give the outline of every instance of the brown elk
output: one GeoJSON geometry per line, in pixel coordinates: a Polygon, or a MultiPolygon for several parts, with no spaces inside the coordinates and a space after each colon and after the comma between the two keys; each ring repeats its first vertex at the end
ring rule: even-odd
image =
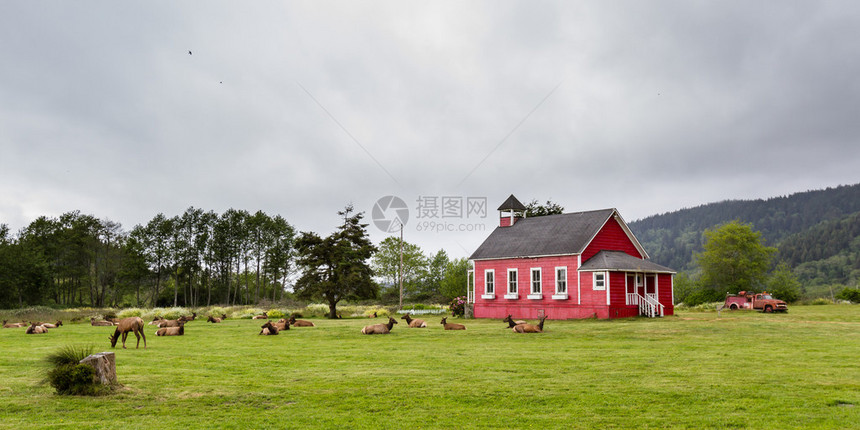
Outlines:
{"type": "Polygon", "coordinates": [[[191,316],[180,316],[179,320],[186,322],[195,320],[197,315],[196,312],[193,312],[191,316]]]}
{"type": "Polygon", "coordinates": [[[120,320],[117,318],[112,318],[105,316],[104,315],[103,319],[112,323],[112,325],[118,325],[118,324],[120,320]]]}
{"type": "Polygon", "coordinates": [[[253,319],[268,319],[268,317],[267,312],[264,312],[260,315],[256,315],[251,318],[253,319]]]}
{"type": "Polygon", "coordinates": [[[277,335],[279,331],[277,327],[274,326],[271,322],[272,321],[267,321],[266,323],[261,326],[261,330],[259,334],[260,335],[277,335]]]}
{"type": "Polygon", "coordinates": [[[157,325],[160,328],[174,327],[178,327],[186,321],[180,319],[172,320],[161,319],[157,325]]]}
{"type": "Polygon", "coordinates": [[[161,323],[160,322],[164,320],[165,319],[160,316],[155,316],[153,319],[148,325],[153,325],[157,326],[161,323]]]}
{"type": "Polygon", "coordinates": [[[15,323],[7,323],[7,320],[3,320],[3,328],[20,328],[27,327],[27,325],[25,322],[15,323]]]}
{"type": "Polygon", "coordinates": [[[43,327],[42,325],[38,325],[35,323],[31,323],[31,325],[27,328],[26,333],[27,334],[43,334],[48,332],[47,328],[43,327]]]}
{"type": "Polygon", "coordinates": [[[222,322],[222,318],[217,318],[210,315],[211,316],[208,316],[207,322],[216,323],[218,323],[222,322]]]}
{"type": "Polygon", "coordinates": [[[547,317],[546,315],[541,317],[538,325],[528,324],[519,324],[513,327],[511,330],[517,333],[542,333],[543,327],[545,321],[547,317]]]}
{"type": "Polygon", "coordinates": [[[144,326],[143,320],[139,317],[130,317],[122,320],[119,323],[114,334],[108,338],[111,340],[111,347],[114,348],[121,334],[122,339],[123,349],[126,349],[125,343],[129,332],[133,332],[137,338],[137,344],[136,348],[139,348],[140,337],[143,337],[145,350],[147,348],[145,334],[143,330],[144,326]]]}
{"type": "Polygon", "coordinates": [[[56,328],[63,325],[62,321],[58,321],[54,324],[48,323],[43,323],[40,325],[46,328],[56,328]]]}
{"type": "Polygon", "coordinates": [[[315,324],[312,322],[304,320],[298,320],[294,317],[296,316],[291,316],[289,320],[290,325],[294,326],[295,327],[315,327],[315,324]]]}
{"type": "Polygon", "coordinates": [[[393,328],[394,324],[398,324],[394,318],[389,317],[389,320],[387,324],[379,324],[369,325],[362,328],[361,333],[369,335],[374,334],[389,334],[393,328]]]}
{"type": "Polygon", "coordinates": [[[290,329],[290,324],[289,320],[283,318],[278,321],[278,322],[271,324],[276,327],[279,331],[288,330],[290,329]]]}
{"type": "Polygon", "coordinates": [[[441,323],[444,327],[444,330],[465,330],[466,328],[463,324],[451,323],[447,323],[447,317],[441,319],[440,325],[441,323]]]}
{"type": "Polygon", "coordinates": [[[520,324],[527,324],[527,321],[521,320],[513,320],[511,314],[510,314],[502,321],[509,324],[508,328],[512,328],[520,324]]]}
{"type": "Polygon", "coordinates": [[[401,317],[401,319],[405,319],[407,323],[410,328],[426,328],[427,326],[426,322],[424,320],[420,319],[412,319],[410,315],[409,314],[405,314],[405,315],[401,317]]]}
{"type": "Polygon", "coordinates": [[[160,328],[155,332],[156,336],[180,336],[184,335],[184,321],[182,321],[178,327],[170,327],[160,328]]]}
{"type": "Polygon", "coordinates": [[[111,326],[115,325],[112,322],[103,320],[96,320],[95,318],[91,318],[91,325],[94,326],[111,326]]]}

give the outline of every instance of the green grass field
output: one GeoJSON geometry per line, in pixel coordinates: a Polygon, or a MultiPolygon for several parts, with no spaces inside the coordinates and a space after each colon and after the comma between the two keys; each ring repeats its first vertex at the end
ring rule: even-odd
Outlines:
{"type": "Polygon", "coordinates": [[[498,320],[456,320],[467,325],[466,332],[443,331],[438,317],[427,318],[429,329],[407,329],[403,321],[387,336],[362,336],[358,330],[376,319],[314,320],[318,327],[294,329],[277,336],[258,336],[260,321],[231,320],[216,325],[199,320],[188,323],[183,337],[155,337],[155,327],[147,326],[148,349],[135,350],[132,334],[129,350],[115,349],[120,390],[104,397],[56,396],[50,386],[40,383],[48,367],[43,357],[65,345],[95,346],[96,351],[108,351],[111,328],[69,323],[44,335],[24,335],[24,329],[0,329],[0,429],[240,428],[307,429],[327,428],[490,429],[625,428],[860,428],[860,306],[793,306],[788,314],[764,314],[755,312],[685,313],[661,319],[547,321],[545,334],[515,335],[498,320]]]}

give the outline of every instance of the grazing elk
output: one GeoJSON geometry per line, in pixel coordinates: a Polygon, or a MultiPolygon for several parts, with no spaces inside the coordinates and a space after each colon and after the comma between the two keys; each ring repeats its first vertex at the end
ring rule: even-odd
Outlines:
{"type": "Polygon", "coordinates": [[[398,324],[394,318],[389,317],[389,320],[387,324],[377,324],[365,326],[360,333],[369,335],[374,334],[389,334],[395,324],[398,324]]]}
{"type": "Polygon", "coordinates": [[[218,323],[222,322],[222,318],[213,317],[212,315],[208,316],[207,322],[216,323],[218,323]]]}
{"type": "Polygon", "coordinates": [[[155,332],[156,336],[180,336],[184,335],[184,321],[182,321],[178,327],[170,327],[160,328],[155,332]]]}
{"type": "Polygon", "coordinates": [[[31,323],[31,325],[27,328],[26,333],[27,334],[43,334],[48,332],[47,328],[44,327],[35,323],[31,323]]]}
{"type": "Polygon", "coordinates": [[[291,325],[295,327],[315,327],[315,324],[312,322],[304,320],[298,320],[293,316],[291,316],[289,320],[290,325],[291,325]]]}
{"type": "Polygon", "coordinates": [[[290,324],[289,320],[282,318],[277,322],[273,324],[272,325],[276,327],[279,331],[288,330],[290,329],[290,324]]]}
{"type": "Polygon", "coordinates": [[[267,321],[266,323],[261,326],[261,330],[259,334],[260,335],[277,335],[279,331],[277,327],[274,326],[271,322],[272,321],[267,321]]]}
{"type": "Polygon", "coordinates": [[[256,315],[251,318],[253,319],[268,319],[268,317],[267,312],[264,312],[260,315],[256,315]]]}
{"type": "Polygon", "coordinates": [[[502,321],[509,324],[508,328],[512,328],[520,324],[527,324],[527,321],[521,320],[513,320],[511,314],[510,314],[502,321]]]}
{"type": "Polygon", "coordinates": [[[401,317],[401,319],[405,319],[410,329],[411,328],[426,328],[427,326],[426,322],[424,320],[420,319],[412,319],[410,315],[409,314],[405,314],[405,315],[401,317]]]}
{"type": "Polygon", "coordinates": [[[513,327],[512,330],[517,333],[542,333],[543,328],[547,315],[542,316],[538,325],[528,324],[519,324],[513,327]]]}
{"type": "Polygon", "coordinates": [[[45,323],[39,324],[42,326],[46,328],[56,328],[63,325],[62,321],[58,321],[54,324],[49,323],[45,323]]]}
{"type": "Polygon", "coordinates": [[[447,323],[447,317],[441,319],[440,325],[441,323],[444,327],[444,330],[465,330],[466,328],[463,324],[451,323],[447,323]]]}
{"type": "Polygon", "coordinates": [[[133,332],[137,338],[137,344],[136,348],[139,348],[140,339],[142,336],[145,344],[144,348],[147,349],[145,334],[143,329],[144,327],[144,321],[139,317],[129,317],[120,321],[113,335],[109,337],[111,343],[111,347],[114,348],[121,334],[122,339],[123,349],[127,349],[125,343],[129,332],[133,332]]]}
{"type": "Polygon", "coordinates": [[[103,320],[96,320],[95,318],[91,318],[91,325],[94,326],[111,326],[115,325],[112,322],[103,320]]]}
{"type": "Polygon", "coordinates": [[[27,325],[25,322],[17,323],[7,323],[7,320],[3,320],[3,328],[20,328],[27,327],[27,325]]]}

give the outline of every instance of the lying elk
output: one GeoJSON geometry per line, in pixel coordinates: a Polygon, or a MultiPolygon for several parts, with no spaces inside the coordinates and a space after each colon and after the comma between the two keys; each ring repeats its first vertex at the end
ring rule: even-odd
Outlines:
{"type": "Polygon", "coordinates": [[[289,320],[290,325],[297,327],[315,327],[315,324],[312,322],[304,320],[298,320],[293,316],[291,316],[289,320]]]}
{"type": "Polygon", "coordinates": [[[511,314],[510,314],[502,321],[509,324],[508,328],[512,328],[516,326],[517,325],[523,324],[527,324],[527,321],[521,320],[513,320],[511,314]]]}
{"type": "Polygon", "coordinates": [[[121,335],[122,339],[123,349],[126,349],[125,343],[129,332],[133,332],[137,338],[137,344],[136,348],[139,348],[140,337],[143,337],[145,350],[147,348],[145,334],[143,330],[144,326],[143,320],[139,317],[131,317],[121,320],[119,323],[114,334],[109,337],[112,349],[116,344],[121,335]]]}
{"type": "Polygon", "coordinates": [[[104,315],[103,319],[112,323],[112,325],[119,325],[117,324],[121,321],[117,318],[112,318],[105,316],[104,315]]]}
{"type": "Polygon", "coordinates": [[[410,328],[426,328],[427,326],[426,322],[424,320],[420,319],[412,319],[410,315],[409,314],[405,314],[405,315],[401,317],[401,319],[405,319],[407,323],[410,328]]]}
{"type": "Polygon", "coordinates": [[[212,315],[208,316],[207,322],[216,323],[218,323],[222,322],[222,318],[213,317],[212,315]]]}
{"type": "Polygon", "coordinates": [[[155,332],[156,336],[180,336],[184,335],[184,321],[182,321],[178,327],[170,327],[160,328],[155,332]]]}
{"type": "Polygon", "coordinates": [[[268,319],[268,317],[267,312],[264,312],[260,315],[256,315],[251,318],[253,319],[268,319]]]}
{"type": "Polygon", "coordinates": [[[27,327],[27,325],[25,322],[15,323],[7,323],[7,320],[3,320],[3,328],[20,328],[27,327]]]}
{"type": "Polygon", "coordinates": [[[543,327],[545,321],[547,317],[546,315],[541,317],[538,325],[528,324],[519,324],[513,327],[511,330],[517,333],[542,333],[543,327]]]}
{"type": "Polygon", "coordinates": [[[48,332],[47,328],[43,327],[42,325],[38,325],[35,323],[31,323],[31,325],[27,328],[26,333],[27,334],[43,334],[48,332]]]}
{"type": "Polygon", "coordinates": [[[46,328],[56,328],[63,325],[62,321],[58,321],[54,324],[48,323],[43,323],[40,325],[46,328]]]}
{"type": "Polygon", "coordinates": [[[261,326],[261,330],[259,334],[260,335],[277,335],[279,331],[277,327],[272,324],[271,321],[267,321],[266,323],[261,326]]]}
{"type": "Polygon", "coordinates": [[[164,320],[165,319],[160,316],[155,316],[153,319],[148,325],[153,325],[157,326],[161,323],[160,322],[164,320]]]}
{"type": "Polygon", "coordinates": [[[390,317],[387,324],[378,324],[365,326],[360,333],[369,335],[374,334],[389,334],[395,324],[398,324],[396,320],[390,317]]]}
{"type": "Polygon", "coordinates": [[[281,318],[277,323],[271,324],[276,327],[279,331],[288,330],[290,329],[290,324],[289,320],[281,318]]]}
{"type": "Polygon", "coordinates": [[[185,322],[186,322],[195,320],[197,315],[196,312],[193,312],[191,316],[182,316],[178,319],[185,322]]]}
{"type": "Polygon", "coordinates": [[[161,319],[157,325],[160,328],[175,327],[179,327],[180,325],[185,323],[185,320],[180,319],[172,320],[171,320],[161,319]]]}
{"type": "Polygon", "coordinates": [[[114,326],[113,322],[101,320],[96,320],[95,318],[91,318],[91,325],[94,326],[114,326]]]}
{"type": "Polygon", "coordinates": [[[465,330],[466,328],[463,324],[451,323],[447,323],[447,317],[441,319],[440,325],[441,323],[444,327],[444,330],[465,330]]]}

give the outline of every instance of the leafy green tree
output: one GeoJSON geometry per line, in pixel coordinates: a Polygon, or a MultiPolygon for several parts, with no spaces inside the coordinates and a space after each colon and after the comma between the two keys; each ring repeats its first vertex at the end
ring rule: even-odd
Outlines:
{"type": "Polygon", "coordinates": [[[847,300],[853,303],[860,303],[860,288],[843,288],[835,298],[842,300],[847,300]]]}
{"type": "Polygon", "coordinates": [[[363,213],[352,214],[354,207],[350,204],[337,213],[344,219],[342,226],[328,237],[323,238],[312,232],[303,232],[296,243],[298,258],[297,263],[302,273],[295,286],[296,295],[302,299],[319,300],[327,302],[330,310],[329,318],[337,318],[336,306],[342,299],[352,299],[357,300],[375,298],[377,294],[377,287],[372,278],[373,272],[367,262],[376,251],[376,247],[372,244],[366,231],[367,224],[362,224],[363,213]]]}
{"type": "Polygon", "coordinates": [[[440,249],[436,254],[433,254],[428,258],[423,280],[420,285],[420,289],[415,299],[421,301],[442,298],[441,291],[441,285],[445,275],[445,269],[449,262],[449,259],[446,251],[440,249]]]}
{"type": "Polygon", "coordinates": [[[797,301],[800,297],[802,292],[802,285],[789,266],[786,262],[781,262],[777,267],[768,280],[767,285],[767,289],[774,297],[790,303],[797,301]]]}
{"type": "Polygon", "coordinates": [[[753,230],[751,225],[736,220],[722,225],[714,229],[709,229],[704,232],[703,236],[705,240],[704,251],[697,254],[696,258],[702,273],[701,283],[704,288],[713,292],[713,299],[717,301],[722,299],[726,293],[736,293],[743,290],[748,291],[754,291],[764,283],[771,258],[776,249],[762,244],[761,233],[753,230]]]}
{"type": "Polygon", "coordinates": [[[440,294],[450,301],[456,297],[465,296],[467,292],[466,287],[468,271],[471,267],[467,258],[458,258],[453,260],[448,261],[445,267],[440,287],[440,294]]]}
{"type": "Polygon", "coordinates": [[[537,199],[534,199],[526,205],[526,218],[558,214],[562,214],[564,210],[562,206],[549,200],[548,199],[544,205],[538,203],[537,199]]]}
{"type": "MultiPolygon", "coordinates": [[[[401,241],[399,237],[389,236],[380,243],[377,251],[371,260],[371,266],[376,276],[382,278],[383,296],[393,299],[399,297],[399,288],[401,241]]],[[[405,298],[414,298],[419,291],[421,282],[425,276],[428,260],[418,245],[402,241],[403,265],[403,289],[405,298]]]]}

